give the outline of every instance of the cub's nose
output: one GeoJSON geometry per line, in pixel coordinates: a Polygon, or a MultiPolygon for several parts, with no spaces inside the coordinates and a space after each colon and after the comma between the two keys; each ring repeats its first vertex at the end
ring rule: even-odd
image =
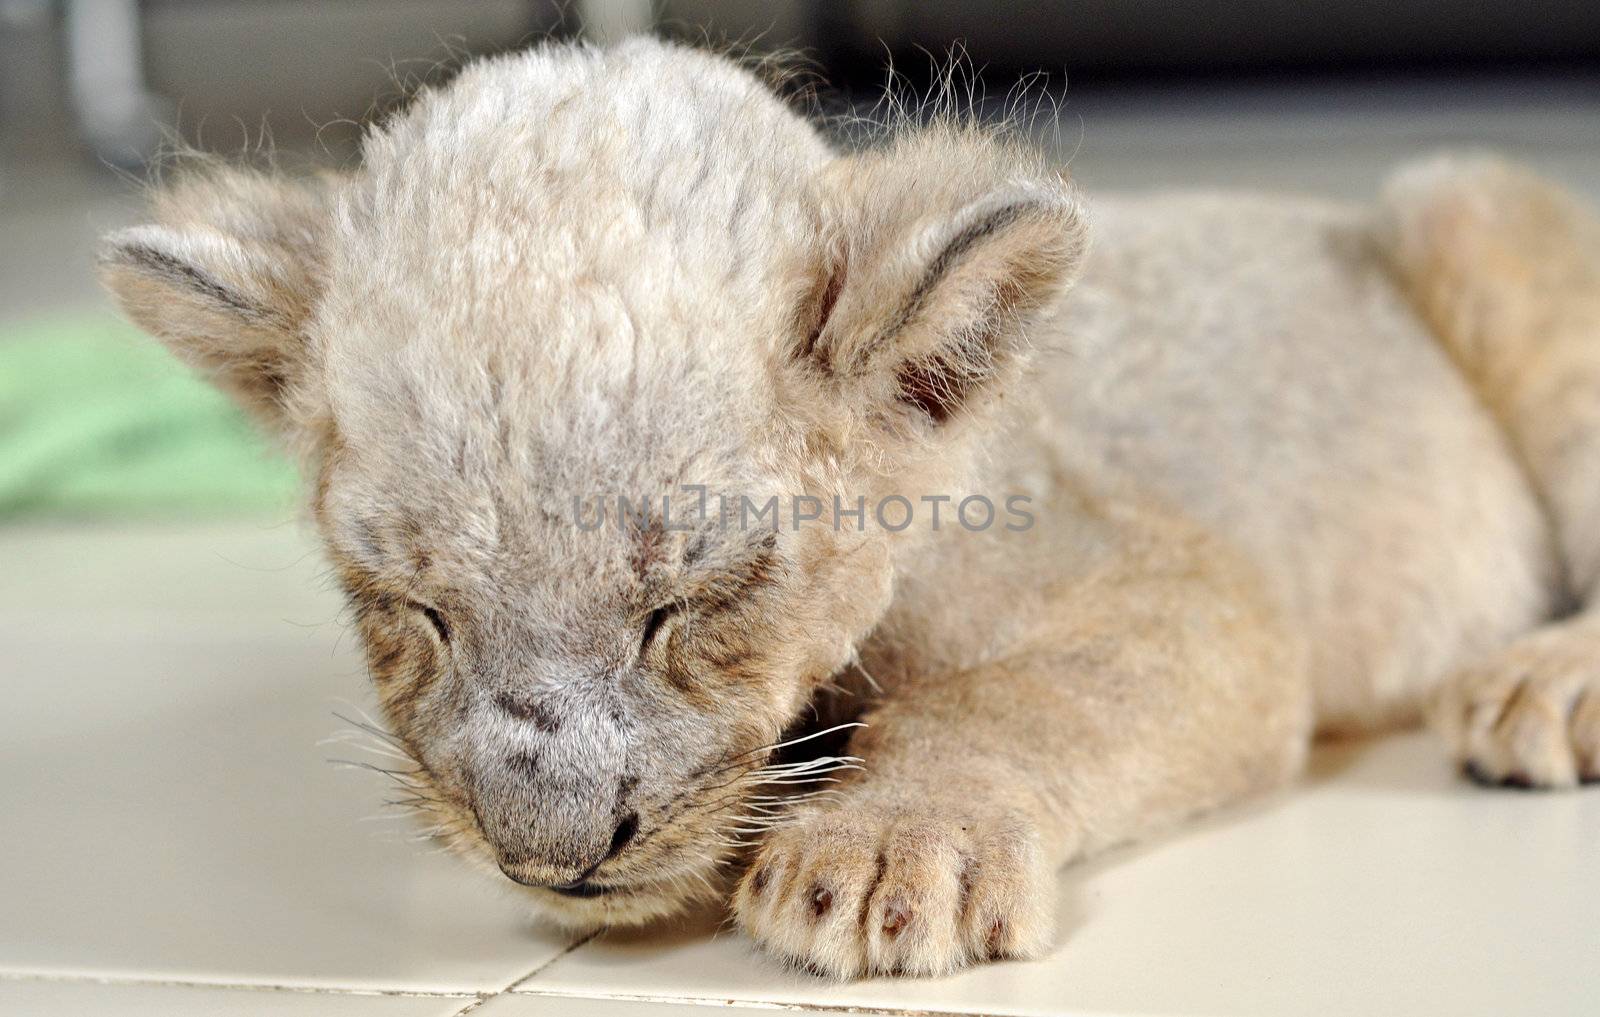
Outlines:
{"type": "Polygon", "coordinates": [[[476,704],[465,739],[464,768],[479,832],[507,877],[525,885],[543,887],[572,886],[585,882],[607,859],[624,850],[638,829],[634,791],[640,781],[630,766],[627,736],[609,710],[568,691],[564,699],[549,693],[528,702],[484,698],[476,704]]]}
{"type": "Polygon", "coordinates": [[[551,879],[552,867],[524,859],[500,859],[499,866],[503,874],[519,884],[547,889],[566,896],[585,898],[597,896],[605,892],[605,888],[588,881],[601,864],[618,855],[636,835],[638,830],[638,815],[631,812],[617,824],[604,854],[594,860],[570,879],[551,879]]]}

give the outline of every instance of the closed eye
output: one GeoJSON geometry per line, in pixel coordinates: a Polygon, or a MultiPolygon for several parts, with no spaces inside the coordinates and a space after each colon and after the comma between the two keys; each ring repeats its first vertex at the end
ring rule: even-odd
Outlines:
{"type": "Polygon", "coordinates": [[[449,644],[451,640],[451,634],[450,629],[442,613],[434,607],[416,602],[411,602],[410,607],[422,614],[433,627],[442,643],[449,644]]]}

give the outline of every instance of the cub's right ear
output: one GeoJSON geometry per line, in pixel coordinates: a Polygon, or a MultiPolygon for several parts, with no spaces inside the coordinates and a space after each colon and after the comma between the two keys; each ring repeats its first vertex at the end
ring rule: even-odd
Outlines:
{"type": "Polygon", "coordinates": [[[156,222],[107,235],[99,256],[100,277],[130,319],[211,380],[275,431],[285,427],[284,405],[292,388],[305,376],[310,353],[303,331],[319,293],[318,277],[328,219],[325,186],[292,184],[249,170],[207,168],[159,191],[153,205],[156,222]]]}
{"type": "Polygon", "coordinates": [[[796,316],[797,358],[841,405],[851,407],[877,427],[935,436],[1000,404],[1003,392],[1022,372],[1030,356],[1029,330],[1048,315],[1076,276],[1087,247],[1087,218],[1072,186],[1036,152],[978,126],[956,124],[908,130],[880,148],[839,157],[821,175],[823,238],[815,275],[796,316]]]}

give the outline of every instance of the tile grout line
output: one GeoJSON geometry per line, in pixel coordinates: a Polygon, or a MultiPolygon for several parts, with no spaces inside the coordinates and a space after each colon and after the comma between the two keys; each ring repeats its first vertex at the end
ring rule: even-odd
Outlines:
{"type": "Polygon", "coordinates": [[[480,994],[474,999],[469,1002],[461,1009],[452,1014],[451,1017],[464,1017],[482,1006],[487,1000],[501,993],[496,993],[491,995],[480,994]]]}
{"type": "Polygon", "coordinates": [[[715,1008],[748,1007],[791,1013],[858,1014],[864,1017],[1007,1017],[1007,1015],[975,1010],[952,1011],[854,1005],[845,1003],[834,1004],[741,999],[736,997],[703,997],[621,993],[607,993],[602,990],[591,993],[565,991],[521,990],[514,995],[551,999],[581,999],[674,1004],[715,1008]]]}
{"type": "Polygon", "coordinates": [[[598,930],[571,943],[565,949],[501,989],[490,992],[473,990],[449,991],[348,988],[270,983],[207,981],[0,970],[0,981],[24,981],[196,989],[214,989],[255,992],[280,992],[316,995],[464,1000],[468,1002],[451,1017],[464,1017],[491,999],[508,994],[554,999],[582,999],[651,1002],[710,1007],[748,1006],[777,1011],[861,1014],[870,1017],[1006,1017],[981,1011],[952,1011],[744,999],[600,992],[592,993],[518,988],[601,934],[598,930]]]}
{"type": "Polygon", "coordinates": [[[538,965],[531,971],[510,983],[504,988],[492,995],[498,995],[515,992],[517,988],[543,972],[562,959],[596,939],[605,930],[597,929],[575,940],[559,953],[538,965]]]}
{"type": "Polygon", "coordinates": [[[555,963],[588,943],[598,936],[601,930],[596,930],[570,943],[556,955],[544,961],[525,974],[512,980],[499,990],[487,993],[478,993],[476,998],[454,1013],[451,1017],[465,1017],[478,1009],[493,998],[512,993],[514,989],[545,970],[555,963]]]}
{"type": "Polygon", "coordinates": [[[451,1017],[465,1017],[490,1000],[506,994],[551,999],[581,999],[663,1003],[716,1008],[743,1006],[793,1013],[835,1013],[858,1014],[868,1017],[1006,1017],[981,1011],[954,1011],[745,999],[736,998],[600,992],[591,993],[521,988],[531,979],[601,935],[604,930],[598,930],[570,943],[560,952],[498,990],[487,992],[475,990],[447,991],[352,988],[274,983],[211,981],[0,970],[0,981],[26,981],[194,989],[213,989],[254,992],[280,992],[313,995],[463,1000],[466,1005],[451,1017]]]}
{"type": "Polygon", "coordinates": [[[675,1004],[711,1008],[752,1007],[790,1013],[833,1013],[858,1014],[864,1017],[1007,1017],[980,1011],[952,1011],[797,1002],[779,1002],[722,997],[669,996],[607,992],[602,990],[592,993],[522,988],[529,982],[567,956],[601,936],[606,929],[599,929],[571,943],[567,947],[503,989],[483,996],[451,1017],[464,1017],[490,999],[506,994],[549,999],[582,999],[675,1004]]]}
{"type": "Polygon", "coordinates": [[[0,981],[28,981],[58,983],[84,983],[111,986],[184,988],[263,992],[281,992],[317,995],[384,997],[465,1000],[466,1005],[451,1017],[463,1017],[480,1007],[490,999],[510,992],[563,958],[596,938],[602,930],[596,930],[571,942],[559,952],[497,990],[486,992],[478,990],[444,991],[354,988],[274,983],[171,979],[149,977],[0,970],[0,981]]]}
{"type": "Polygon", "coordinates": [[[34,981],[58,983],[86,983],[110,986],[138,986],[215,989],[262,992],[280,992],[319,995],[365,996],[411,998],[463,999],[484,994],[477,990],[446,991],[342,987],[255,982],[233,982],[218,980],[193,980],[147,977],[0,970],[0,981],[34,981]]]}

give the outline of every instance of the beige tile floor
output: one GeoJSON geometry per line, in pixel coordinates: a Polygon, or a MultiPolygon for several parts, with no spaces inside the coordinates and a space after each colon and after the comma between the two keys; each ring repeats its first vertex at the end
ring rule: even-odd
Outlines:
{"type": "Polygon", "coordinates": [[[1544,796],[1480,790],[1459,781],[1425,734],[1321,751],[1311,776],[1295,790],[1069,872],[1060,886],[1061,946],[1046,962],[994,966],[945,980],[831,985],[780,971],[706,916],[645,933],[616,933],[579,944],[539,928],[502,887],[380,821],[381,785],[325,761],[350,750],[321,743],[368,702],[360,667],[310,541],[294,526],[239,523],[156,527],[15,526],[0,531],[0,668],[8,695],[0,732],[0,1014],[203,1013],[453,1014],[492,996],[483,1014],[671,1015],[681,1008],[645,1008],[644,1000],[1007,1014],[1281,1014],[1310,1008],[1367,1014],[1586,1013],[1600,994],[1600,792],[1544,796]]]}
{"type": "MultiPolygon", "coordinates": [[[[995,966],[941,981],[829,985],[779,971],[704,915],[671,927],[577,942],[539,928],[501,886],[410,840],[405,825],[380,821],[381,785],[324,761],[347,750],[320,743],[342,727],[334,713],[369,705],[361,669],[311,543],[292,522],[149,525],[15,524],[0,535],[0,1015],[255,1014],[682,1017],[803,1007],[814,1012],[1053,1014],[1591,1014],[1600,992],[1600,791],[1551,796],[1482,792],[1459,781],[1424,734],[1321,751],[1309,779],[1292,791],[1066,873],[1060,888],[1061,943],[1047,961],[995,966]]],[[[1254,185],[1352,197],[1369,193],[1392,162],[1423,149],[1482,144],[1510,151],[1600,197],[1600,93],[1589,82],[1490,83],[1449,94],[1311,90],[1144,96],[1067,108],[1062,145],[1087,188],[1254,185]]],[[[0,167],[0,321],[97,304],[86,256],[96,230],[130,215],[119,185],[69,166],[0,167]]]]}

